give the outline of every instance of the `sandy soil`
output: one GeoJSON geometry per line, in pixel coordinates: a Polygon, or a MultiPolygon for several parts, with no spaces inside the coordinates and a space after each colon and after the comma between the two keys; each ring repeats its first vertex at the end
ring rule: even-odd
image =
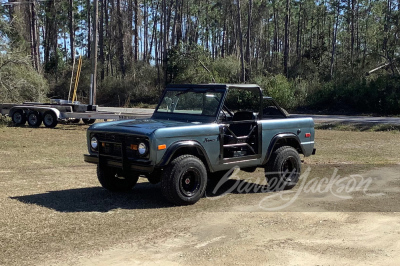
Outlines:
{"type": "MultiPolygon", "coordinates": [[[[333,186],[326,192],[320,193],[300,184],[290,193],[282,192],[268,193],[264,196],[250,197],[239,206],[235,201],[235,193],[227,195],[221,199],[205,198],[201,201],[211,201],[215,203],[219,201],[232,201],[232,206],[224,209],[207,212],[201,211],[192,217],[171,221],[167,227],[160,227],[153,232],[98,252],[82,254],[80,258],[57,260],[57,265],[214,265],[398,265],[400,258],[400,232],[399,197],[398,188],[400,184],[399,170],[400,166],[391,166],[371,170],[355,177],[371,178],[371,183],[368,187],[364,186],[355,191],[338,195],[337,192],[340,186],[333,186]],[[282,206],[282,197],[287,199],[294,195],[298,195],[291,205],[279,211],[269,211],[265,208],[282,206]]],[[[340,185],[350,186],[351,182],[346,181],[340,185]]],[[[319,190],[324,190],[328,187],[324,185],[319,190]]]]}
{"type": "Polygon", "coordinates": [[[276,265],[399,265],[400,259],[400,165],[398,133],[382,132],[346,132],[318,131],[317,155],[307,158],[303,167],[304,175],[294,190],[277,192],[264,192],[265,187],[255,187],[256,180],[263,180],[263,173],[261,169],[251,174],[240,172],[237,178],[243,181],[231,179],[213,193],[218,184],[208,187],[207,196],[194,205],[183,207],[172,206],[162,197],[159,185],[153,186],[143,178],[132,191],[127,193],[111,193],[101,188],[97,180],[95,166],[84,163],[82,156],[86,151],[85,127],[69,125],[53,129],[9,128],[0,128],[0,265],[82,265],[276,265]],[[224,196],[224,191],[231,192],[224,196]]]}

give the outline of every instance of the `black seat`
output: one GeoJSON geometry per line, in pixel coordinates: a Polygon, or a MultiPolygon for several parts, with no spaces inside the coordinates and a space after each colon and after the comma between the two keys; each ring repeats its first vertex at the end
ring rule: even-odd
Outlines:
{"type": "Polygon", "coordinates": [[[238,111],[233,115],[232,120],[233,122],[242,121],[247,121],[251,120],[254,122],[248,122],[240,123],[234,124],[236,123],[231,124],[229,128],[237,137],[243,136],[247,136],[252,130],[254,126],[254,124],[255,116],[253,112],[247,111],[238,111]]]}

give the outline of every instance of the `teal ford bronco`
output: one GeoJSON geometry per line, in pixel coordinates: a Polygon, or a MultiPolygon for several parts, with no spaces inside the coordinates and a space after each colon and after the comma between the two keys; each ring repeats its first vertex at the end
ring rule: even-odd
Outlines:
{"type": "Polygon", "coordinates": [[[100,185],[111,191],[124,191],[132,189],[140,176],[146,177],[150,183],[161,183],[162,192],[166,199],[177,205],[195,204],[204,194],[209,178],[220,178],[228,174],[235,167],[252,173],[258,167],[264,168],[267,181],[269,186],[277,188],[287,189],[295,186],[300,176],[301,166],[300,153],[306,157],[315,154],[314,143],[314,121],[310,118],[292,118],[270,97],[263,96],[262,89],[257,85],[211,84],[201,85],[168,85],[164,91],[159,103],[150,119],[127,120],[93,124],[87,131],[88,154],[83,156],[86,162],[97,164],[97,174],[100,185]]]}

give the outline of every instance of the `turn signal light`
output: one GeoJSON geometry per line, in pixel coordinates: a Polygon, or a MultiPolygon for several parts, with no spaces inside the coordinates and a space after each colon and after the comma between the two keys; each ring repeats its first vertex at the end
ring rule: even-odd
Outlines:
{"type": "Polygon", "coordinates": [[[158,145],[158,150],[162,150],[166,149],[166,145],[164,144],[162,145],[158,145]]]}
{"type": "Polygon", "coordinates": [[[130,148],[132,149],[130,150],[138,150],[138,145],[134,144],[131,144],[130,148]]]}

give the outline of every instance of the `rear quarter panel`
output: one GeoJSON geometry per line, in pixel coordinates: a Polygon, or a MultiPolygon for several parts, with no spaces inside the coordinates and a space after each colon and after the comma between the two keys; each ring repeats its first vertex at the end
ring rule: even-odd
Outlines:
{"type": "Polygon", "coordinates": [[[264,160],[267,154],[268,148],[270,144],[272,139],[277,135],[283,133],[291,133],[296,135],[300,140],[305,156],[309,156],[313,153],[315,135],[314,122],[312,118],[288,118],[284,119],[280,119],[262,120],[260,121],[262,129],[262,160],[264,160]],[[310,133],[311,137],[307,138],[305,135],[306,133],[310,133]]]}

